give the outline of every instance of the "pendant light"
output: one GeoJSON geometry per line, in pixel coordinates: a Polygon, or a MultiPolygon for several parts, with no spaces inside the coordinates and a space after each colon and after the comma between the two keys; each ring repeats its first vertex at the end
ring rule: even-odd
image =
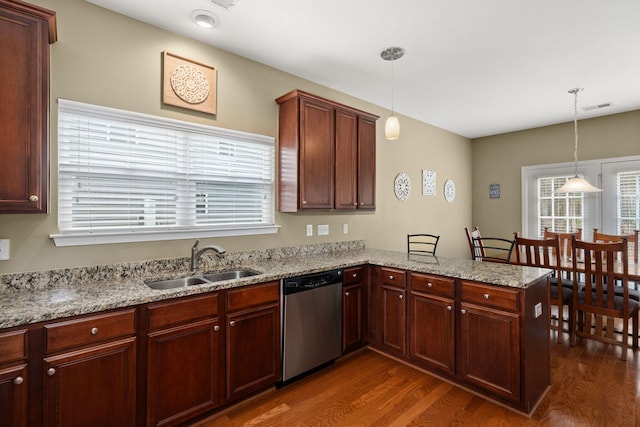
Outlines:
{"type": "Polygon", "coordinates": [[[555,193],[565,193],[588,192],[599,192],[603,190],[593,186],[585,179],[578,176],[578,141],[577,118],[577,101],[578,93],[584,89],[581,88],[573,88],[567,92],[574,95],[574,136],[575,134],[574,153],[575,176],[567,180],[559,189],[555,190],[555,193]]]}
{"type": "Polygon", "coordinates": [[[393,64],[395,60],[400,58],[405,54],[405,50],[400,47],[389,47],[381,52],[380,57],[386,61],[391,61],[391,114],[385,124],[385,135],[388,140],[395,140],[399,138],[400,130],[400,125],[398,120],[394,113],[394,93],[393,64]]]}

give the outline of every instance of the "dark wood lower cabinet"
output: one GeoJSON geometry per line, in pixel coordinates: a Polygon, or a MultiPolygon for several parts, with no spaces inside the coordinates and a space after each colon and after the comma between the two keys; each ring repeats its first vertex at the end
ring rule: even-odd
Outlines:
{"type": "Polygon", "coordinates": [[[403,355],[406,353],[406,332],[405,334],[406,320],[405,291],[406,290],[383,285],[381,289],[382,307],[382,345],[393,352],[403,355]]]}
{"type": "Polygon", "coordinates": [[[455,304],[454,300],[420,293],[412,292],[410,297],[411,301],[410,313],[410,347],[409,354],[411,359],[421,365],[439,369],[450,375],[455,375],[455,304]]]}
{"type": "Polygon", "coordinates": [[[355,285],[343,286],[343,293],[343,354],[351,351],[363,345],[363,288],[362,284],[353,284],[355,285]]]}
{"type": "Polygon", "coordinates": [[[13,427],[23,427],[27,426],[28,415],[27,410],[27,367],[24,363],[19,365],[6,368],[0,370],[0,426],[13,427]]]}
{"type": "Polygon", "coordinates": [[[48,427],[93,427],[134,426],[136,418],[135,414],[136,390],[136,337],[131,337],[121,340],[44,358],[44,425],[48,427]]]}

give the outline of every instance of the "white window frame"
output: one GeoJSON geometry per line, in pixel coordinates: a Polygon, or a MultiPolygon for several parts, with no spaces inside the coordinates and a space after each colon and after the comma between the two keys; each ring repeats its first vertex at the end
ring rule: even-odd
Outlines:
{"type": "MultiPolygon", "coordinates": [[[[625,156],[627,157],[609,158],[578,162],[578,174],[584,177],[591,183],[603,189],[600,193],[585,193],[584,206],[583,239],[590,241],[593,236],[593,228],[598,228],[601,232],[609,234],[616,234],[617,218],[617,192],[616,173],[623,171],[637,170],[640,163],[640,156],[625,156]]],[[[544,177],[570,175],[575,175],[575,162],[544,165],[527,166],[521,167],[522,203],[522,237],[536,238],[537,218],[537,178],[544,177]]]]}
{"type": "MultiPolygon", "coordinates": [[[[123,227],[111,230],[64,230],[59,226],[59,233],[50,235],[57,246],[68,246],[136,242],[215,237],[269,234],[277,233],[279,226],[274,224],[275,212],[275,186],[274,182],[275,154],[271,158],[273,163],[271,169],[270,186],[265,197],[270,198],[271,204],[262,222],[258,223],[216,225],[212,224],[206,225],[181,224],[177,226],[150,228],[123,227]]],[[[167,129],[174,129],[190,133],[202,134],[216,138],[243,141],[249,141],[272,146],[275,152],[275,141],[272,137],[231,130],[138,113],[82,103],[63,99],[58,99],[59,110],[71,111],[89,114],[96,114],[102,117],[131,121],[149,126],[156,126],[167,129]]],[[[61,203],[59,200],[58,207],[60,220],[61,203]]],[[[62,197],[61,191],[58,191],[58,198],[62,197]]]]}

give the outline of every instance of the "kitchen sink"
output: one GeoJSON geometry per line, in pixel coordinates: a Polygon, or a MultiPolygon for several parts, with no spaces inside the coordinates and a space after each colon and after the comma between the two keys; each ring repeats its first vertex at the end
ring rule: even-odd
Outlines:
{"type": "Polygon", "coordinates": [[[208,273],[201,276],[194,276],[162,280],[155,280],[145,281],[145,284],[150,288],[156,290],[174,289],[178,288],[210,283],[219,281],[237,279],[261,274],[254,271],[243,269],[238,269],[234,270],[208,273]]]}

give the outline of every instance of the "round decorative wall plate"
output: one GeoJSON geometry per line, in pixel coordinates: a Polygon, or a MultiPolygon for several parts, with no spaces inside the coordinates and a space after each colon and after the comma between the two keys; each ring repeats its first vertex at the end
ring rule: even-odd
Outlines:
{"type": "Polygon", "coordinates": [[[444,188],[444,197],[446,201],[450,203],[454,201],[456,193],[455,185],[453,181],[449,179],[445,181],[444,188]]]}
{"type": "Polygon", "coordinates": [[[199,104],[205,101],[209,95],[209,84],[206,77],[201,71],[194,67],[189,65],[182,65],[173,70],[170,77],[170,81],[172,89],[177,96],[182,100],[190,104],[199,104]]]}
{"type": "Polygon", "coordinates": [[[410,179],[406,173],[399,173],[396,177],[394,183],[394,191],[396,196],[399,200],[404,201],[408,199],[410,195],[411,191],[411,183],[410,179]]]}

